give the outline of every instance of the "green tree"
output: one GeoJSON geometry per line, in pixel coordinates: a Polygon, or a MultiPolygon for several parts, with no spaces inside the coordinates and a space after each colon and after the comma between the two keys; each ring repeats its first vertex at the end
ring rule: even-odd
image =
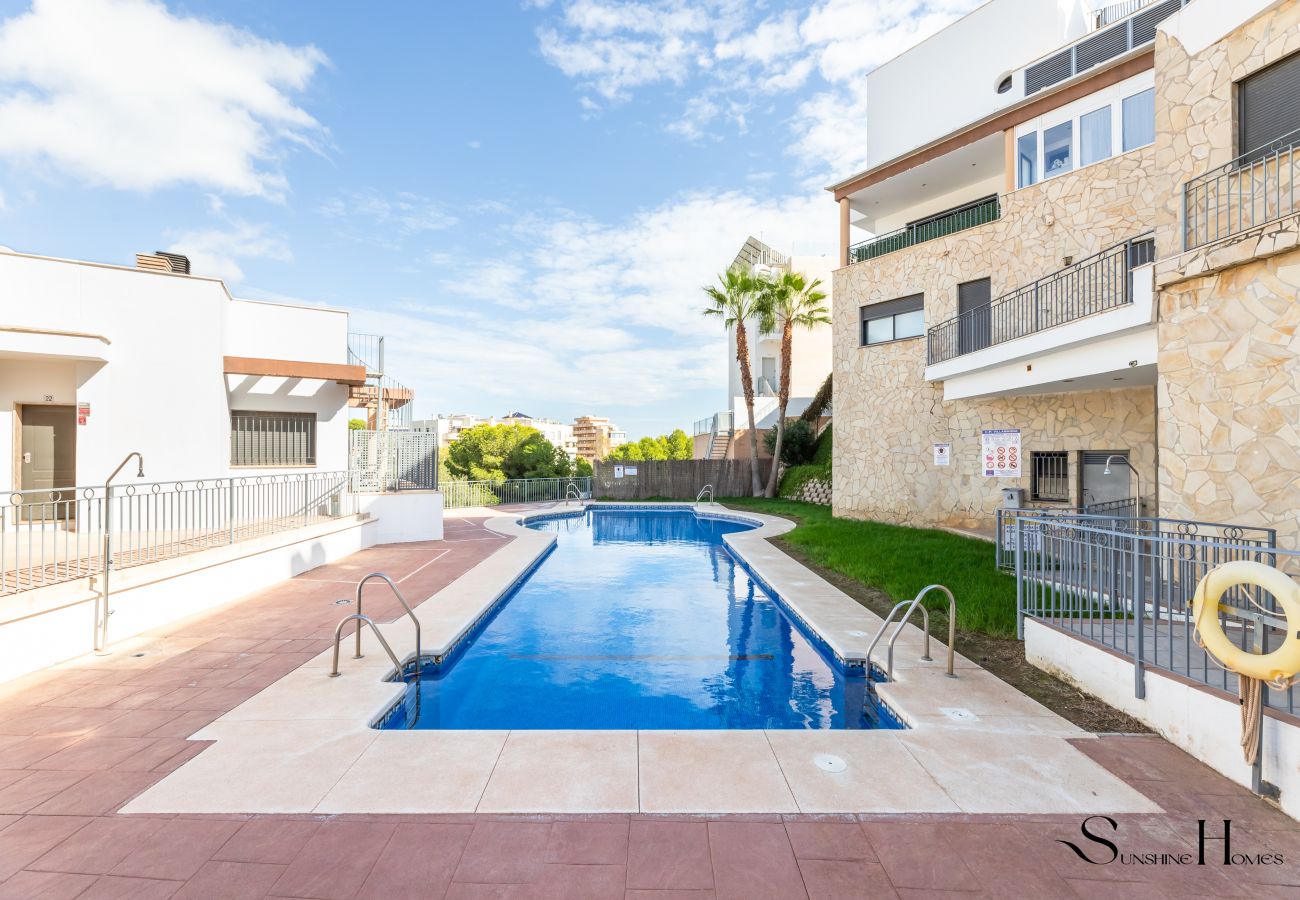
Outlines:
{"type": "Polygon", "coordinates": [[[748,338],[746,324],[749,320],[760,316],[764,308],[760,283],[753,275],[742,268],[734,266],[718,278],[718,284],[703,287],[710,305],[702,312],[706,315],[721,318],[725,329],[735,328],[736,346],[736,358],[739,365],[748,419],[752,494],[757,497],[763,493],[758,465],[758,439],[754,416],[754,387],[749,360],[748,338]]]}
{"type": "Polygon", "coordinates": [[[676,429],[666,437],[666,442],[669,459],[677,460],[682,459],[692,459],[694,451],[694,445],[692,439],[681,429],[676,429]]]}
{"type": "Polygon", "coordinates": [[[776,462],[781,459],[785,432],[792,362],[792,340],[794,327],[808,328],[831,323],[830,315],[824,304],[826,294],[817,289],[822,285],[819,279],[808,280],[801,272],[785,271],[775,278],[763,279],[760,291],[759,309],[762,331],[773,332],[779,328],[781,335],[780,367],[775,446],[773,452],[773,461],[765,493],[766,497],[775,497],[779,482],[779,466],[776,462]]]}
{"type": "Polygon", "coordinates": [[[576,459],[574,475],[577,477],[590,477],[595,473],[591,462],[583,458],[576,459]]]}
{"type": "Polygon", "coordinates": [[[445,457],[447,473],[454,478],[473,480],[501,481],[507,479],[545,477],[569,477],[573,472],[573,465],[563,450],[552,445],[537,429],[515,424],[478,425],[464,430],[448,447],[445,457]]]}
{"type": "Polygon", "coordinates": [[[367,430],[367,422],[362,419],[349,419],[348,426],[349,430],[367,430]]]}

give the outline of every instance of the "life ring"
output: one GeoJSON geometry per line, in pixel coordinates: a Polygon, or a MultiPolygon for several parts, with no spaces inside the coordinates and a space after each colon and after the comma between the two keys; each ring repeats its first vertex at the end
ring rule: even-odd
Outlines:
{"type": "Polygon", "coordinates": [[[1300,584],[1276,568],[1254,561],[1239,560],[1218,565],[1200,580],[1193,599],[1193,613],[1200,644],[1225,667],[1241,675],[1277,685],[1287,683],[1300,672],[1300,584]],[[1235,612],[1234,608],[1218,602],[1225,592],[1240,583],[1258,587],[1270,593],[1280,606],[1287,620],[1286,636],[1281,646],[1267,654],[1257,654],[1238,648],[1224,632],[1218,616],[1218,611],[1235,612]]]}

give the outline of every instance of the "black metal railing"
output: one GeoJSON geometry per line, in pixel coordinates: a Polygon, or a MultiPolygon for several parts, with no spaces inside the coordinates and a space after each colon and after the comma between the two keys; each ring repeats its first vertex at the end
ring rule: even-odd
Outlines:
{"type": "Polygon", "coordinates": [[[877,236],[849,247],[849,262],[855,264],[996,220],[1000,215],[1000,202],[996,195],[918,222],[913,223],[895,231],[877,236]]]}
{"type": "Polygon", "coordinates": [[[1070,265],[1052,274],[934,326],[927,331],[927,363],[935,364],[1124,305],[1132,301],[1132,269],[1154,261],[1154,240],[1148,232],[1070,265]]]}
{"type": "Polygon", "coordinates": [[[1185,183],[1183,200],[1184,249],[1188,250],[1220,240],[1297,212],[1296,185],[1300,171],[1300,131],[1295,131],[1185,183]]]}

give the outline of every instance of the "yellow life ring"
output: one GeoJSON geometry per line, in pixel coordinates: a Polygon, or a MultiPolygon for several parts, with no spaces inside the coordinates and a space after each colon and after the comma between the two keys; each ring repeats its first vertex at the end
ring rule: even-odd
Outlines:
{"type": "Polygon", "coordinates": [[[1201,645],[1225,667],[1241,675],[1275,684],[1285,683],[1300,672],[1300,585],[1280,570],[1259,562],[1240,560],[1219,565],[1202,578],[1193,597],[1193,614],[1201,645]],[[1233,607],[1219,604],[1220,598],[1230,588],[1239,584],[1253,585],[1268,591],[1278,602],[1287,620],[1286,636],[1281,646],[1266,654],[1251,653],[1236,646],[1223,630],[1218,615],[1220,609],[1230,613],[1235,611],[1233,607]]]}

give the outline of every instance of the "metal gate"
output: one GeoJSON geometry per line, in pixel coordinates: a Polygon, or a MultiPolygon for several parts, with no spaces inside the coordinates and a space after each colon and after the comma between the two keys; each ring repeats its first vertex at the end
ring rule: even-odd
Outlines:
{"type": "Polygon", "coordinates": [[[365,493],[407,490],[432,490],[438,488],[438,442],[436,433],[420,431],[392,431],[353,430],[349,432],[349,463],[350,491],[365,493]]]}

